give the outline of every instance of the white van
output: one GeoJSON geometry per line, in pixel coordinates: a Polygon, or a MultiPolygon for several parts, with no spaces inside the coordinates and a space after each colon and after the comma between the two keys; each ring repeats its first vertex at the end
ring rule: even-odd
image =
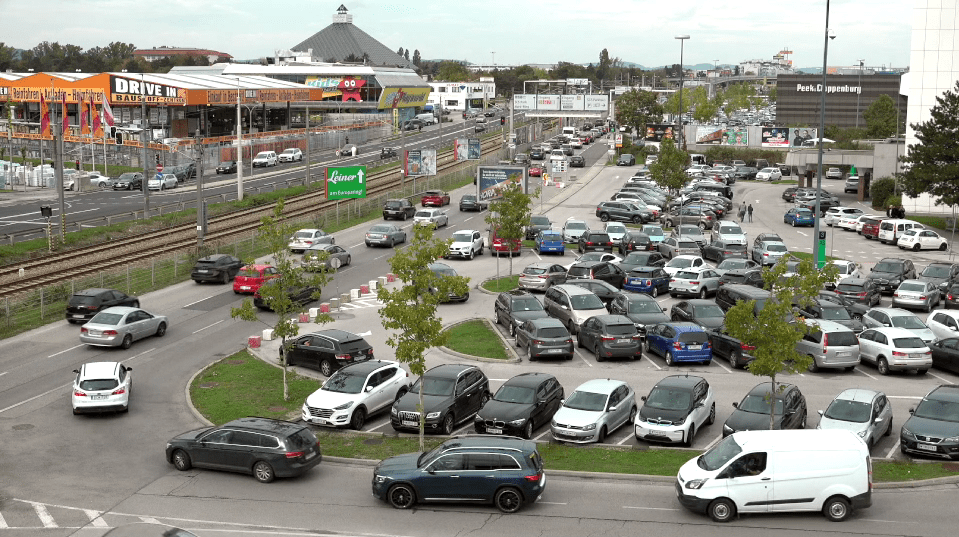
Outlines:
{"type": "Polygon", "coordinates": [[[427,125],[432,125],[437,121],[433,113],[422,113],[416,115],[414,118],[423,121],[427,125]]]}
{"type": "Polygon", "coordinates": [[[562,135],[566,136],[573,137],[577,135],[576,130],[576,128],[572,126],[565,126],[567,127],[563,127],[562,134],[562,135]]]}
{"type": "Polygon", "coordinates": [[[872,464],[868,448],[859,436],[848,430],[765,430],[736,432],[724,439],[712,449],[682,466],[677,477],[676,489],[679,501],[686,508],[709,515],[716,522],[729,522],[739,513],[767,513],[806,511],[821,511],[830,521],[843,521],[854,509],[870,507],[872,500],[872,464]]]}
{"type": "Polygon", "coordinates": [[[259,167],[276,166],[278,163],[278,154],[274,151],[262,151],[255,156],[252,162],[252,167],[259,167]]]}
{"type": "Polygon", "coordinates": [[[897,244],[899,239],[906,230],[913,229],[925,229],[923,225],[915,221],[903,219],[883,219],[879,226],[878,238],[881,243],[886,244],[888,243],[897,244]]]}

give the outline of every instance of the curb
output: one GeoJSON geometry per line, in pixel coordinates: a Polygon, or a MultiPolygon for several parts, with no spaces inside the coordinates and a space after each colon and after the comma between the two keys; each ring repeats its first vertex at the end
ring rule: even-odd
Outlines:
{"type": "Polygon", "coordinates": [[[465,319],[443,326],[444,331],[461,324],[468,322],[479,320],[484,321],[489,329],[497,335],[507,351],[513,357],[505,360],[475,356],[462,353],[443,346],[436,347],[440,350],[451,355],[464,359],[487,363],[512,364],[521,363],[522,359],[518,356],[509,344],[504,340],[502,336],[496,328],[490,325],[490,320],[481,317],[479,318],[473,318],[465,319]]]}
{"type": "Polygon", "coordinates": [[[189,410],[197,420],[208,426],[213,426],[214,424],[208,420],[197,410],[192,401],[192,398],[190,394],[190,388],[197,377],[212,366],[220,361],[219,359],[208,364],[194,373],[187,382],[184,389],[185,397],[189,410]]]}

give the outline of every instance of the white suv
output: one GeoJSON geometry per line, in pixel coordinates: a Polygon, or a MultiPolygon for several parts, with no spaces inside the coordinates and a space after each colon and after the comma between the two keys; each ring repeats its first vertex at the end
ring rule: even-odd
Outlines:
{"type": "Polygon", "coordinates": [[[302,407],[302,418],[305,422],[323,426],[362,429],[367,417],[379,411],[389,409],[394,402],[409,390],[408,374],[396,361],[374,360],[367,360],[342,367],[325,382],[320,389],[308,396],[302,407]]]}
{"type": "Polygon", "coordinates": [[[72,404],[73,414],[116,411],[125,412],[129,411],[129,400],[132,387],[132,376],[129,372],[133,369],[116,362],[93,362],[82,365],[79,370],[73,370],[76,375],[73,385],[72,404]]]}
{"type": "Polygon", "coordinates": [[[278,155],[278,162],[287,162],[302,161],[303,157],[302,151],[298,148],[288,148],[278,155]]]}
{"type": "Polygon", "coordinates": [[[259,167],[276,166],[278,163],[278,157],[275,151],[264,151],[257,154],[252,161],[252,167],[259,167]]]}
{"type": "Polygon", "coordinates": [[[447,253],[443,257],[447,259],[454,257],[458,257],[471,260],[477,255],[482,255],[484,250],[484,241],[480,232],[475,230],[457,230],[452,235],[452,242],[447,253]]]}

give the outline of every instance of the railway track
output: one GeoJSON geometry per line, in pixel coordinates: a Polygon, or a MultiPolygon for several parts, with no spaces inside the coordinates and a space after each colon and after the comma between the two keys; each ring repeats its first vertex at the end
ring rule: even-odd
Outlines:
{"type": "MultiPolygon", "coordinates": [[[[164,254],[196,248],[196,224],[190,223],[139,234],[96,245],[53,254],[24,262],[0,267],[0,297],[12,296],[69,279],[90,275],[113,268],[136,264],[164,254]]],[[[273,214],[275,203],[231,212],[208,220],[208,231],[203,240],[208,242],[221,240],[252,232],[260,226],[261,217],[273,214]]],[[[325,189],[314,191],[284,199],[284,220],[294,220],[335,207],[336,200],[325,200],[325,189]]],[[[375,173],[368,178],[367,197],[373,197],[395,188],[401,178],[400,169],[375,173]]],[[[437,175],[467,165],[453,160],[453,150],[437,154],[437,175]]],[[[496,137],[483,141],[483,151],[500,147],[496,137]]]]}

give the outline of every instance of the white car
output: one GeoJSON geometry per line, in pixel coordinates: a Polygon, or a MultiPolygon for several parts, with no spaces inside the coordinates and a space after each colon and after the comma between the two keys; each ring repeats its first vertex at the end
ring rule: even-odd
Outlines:
{"type": "Polygon", "coordinates": [[[638,412],[634,425],[634,434],[637,440],[680,443],[686,446],[691,446],[696,433],[705,426],[714,423],[716,413],[714,392],[706,380],[701,377],[685,375],[666,376],[653,387],[648,396],[642,396],[643,405],[638,412]]]}
{"type": "Polygon", "coordinates": [[[930,349],[924,341],[912,331],[895,327],[881,327],[864,330],[859,336],[860,356],[862,361],[874,364],[880,374],[885,375],[891,371],[904,370],[915,370],[920,374],[925,374],[932,365],[932,354],[930,349]]]}
{"type": "Polygon", "coordinates": [[[447,253],[444,258],[458,257],[471,260],[477,255],[482,255],[484,250],[484,240],[480,232],[475,230],[457,230],[452,235],[452,242],[447,253]]]}
{"type": "Polygon", "coordinates": [[[273,151],[264,151],[257,154],[252,161],[252,167],[259,167],[276,166],[278,163],[278,159],[277,154],[273,151]]]}
{"type": "Polygon", "coordinates": [[[664,266],[664,270],[673,278],[679,270],[693,270],[706,267],[710,267],[702,257],[691,255],[679,255],[674,257],[664,266]]]}
{"type": "Polygon", "coordinates": [[[864,213],[861,209],[841,206],[831,207],[827,210],[825,215],[822,220],[827,226],[832,226],[838,223],[843,216],[858,216],[864,213]]]}
{"type": "Polygon", "coordinates": [[[287,162],[302,161],[303,157],[302,151],[298,148],[288,148],[281,152],[278,156],[278,162],[287,162]]]}
{"type": "Polygon", "coordinates": [[[88,174],[89,181],[91,185],[101,189],[106,189],[112,187],[112,179],[97,172],[93,171],[88,174]]]}
{"type": "Polygon", "coordinates": [[[414,225],[427,225],[431,224],[438,228],[448,225],[448,215],[443,209],[419,209],[414,215],[414,225]]]}
{"type": "Polygon", "coordinates": [[[551,421],[551,433],[554,439],[564,442],[577,443],[603,443],[608,435],[624,425],[634,423],[637,412],[634,392],[625,382],[608,379],[596,379],[585,382],[581,385],[565,399],[551,421]]]}
{"type": "Polygon", "coordinates": [[[903,232],[897,243],[899,249],[910,249],[916,251],[923,249],[933,249],[943,251],[948,250],[948,241],[936,232],[928,229],[910,229],[903,232]]]}
{"type": "Polygon", "coordinates": [[[127,367],[118,362],[91,362],[83,365],[77,370],[72,371],[77,374],[73,384],[72,404],[73,414],[116,411],[125,412],[129,410],[132,382],[131,367],[127,367]]]}
{"type": "Polygon", "coordinates": [[[612,242],[615,244],[619,243],[627,232],[628,231],[624,224],[617,222],[607,222],[605,225],[605,231],[609,236],[612,242]]]}
{"type": "Polygon", "coordinates": [[[76,189],[77,181],[80,174],[77,170],[71,169],[65,169],[62,171],[63,177],[63,186],[64,190],[68,190],[72,191],[76,189]]]}
{"type": "Polygon", "coordinates": [[[582,220],[574,218],[570,218],[565,221],[562,231],[563,238],[566,243],[577,243],[583,234],[590,229],[586,223],[582,220]]]}
{"type": "Polygon", "coordinates": [[[148,180],[148,189],[151,190],[162,191],[166,189],[176,188],[179,183],[175,174],[159,174],[159,179],[156,174],[148,180]]]}
{"type": "Polygon", "coordinates": [[[575,149],[580,149],[584,146],[581,139],[577,137],[573,137],[570,141],[570,145],[575,149]]]}
{"type": "Polygon", "coordinates": [[[554,162],[562,161],[566,161],[567,157],[565,153],[562,149],[551,149],[550,155],[549,157],[549,161],[554,162]]]}
{"type": "Polygon", "coordinates": [[[830,262],[837,267],[838,271],[835,282],[836,286],[842,280],[846,278],[862,278],[864,277],[860,269],[861,268],[859,264],[855,262],[843,260],[834,260],[830,262]]]}
{"type": "Polygon", "coordinates": [[[849,215],[841,217],[835,226],[846,231],[854,231],[861,230],[862,221],[868,218],[874,218],[874,215],[868,214],[860,214],[856,215],[849,215]]]}
{"type": "Polygon", "coordinates": [[[739,225],[733,222],[727,221],[719,221],[711,233],[711,241],[715,241],[719,240],[732,244],[738,244],[747,245],[747,238],[745,233],[739,225]]]}
{"type": "Polygon", "coordinates": [[[674,298],[678,296],[694,296],[704,300],[710,294],[715,294],[718,290],[720,285],[721,275],[714,269],[710,267],[699,267],[679,270],[671,276],[668,286],[670,296],[674,298]]]}
{"type": "Polygon", "coordinates": [[[289,240],[288,247],[292,253],[302,253],[316,244],[322,243],[335,244],[335,240],[333,236],[320,229],[309,228],[307,229],[300,229],[291,236],[289,240]]]}
{"type": "Polygon", "coordinates": [[[704,173],[711,168],[707,165],[703,164],[692,165],[692,166],[685,170],[686,175],[692,177],[690,176],[699,175],[697,174],[704,173]]]}
{"type": "Polygon", "coordinates": [[[645,160],[645,165],[648,166],[658,161],[658,155],[648,155],[645,160]]]}
{"type": "Polygon", "coordinates": [[[756,175],[756,180],[761,181],[773,181],[780,180],[782,176],[781,172],[778,168],[768,167],[760,170],[756,175]]]}
{"type": "Polygon", "coordinates": [[[938,309],[931,313],[927,319],[926,324],[936,337],[936,340],[941,340],[959,337],[959,310],[938,309]]]}
{"type": "Polygon", "coordinates": [[[408,374],[396,361],[370,360],[351,364],[339,369],[323,383],[322,387],[308,396],[302,407],[302,418],[304,422],[329,427],[349,427],[356,430],[362,429],[367,417],[379,411],[389,409],[393,403],[409,389],[408,374]]]}

